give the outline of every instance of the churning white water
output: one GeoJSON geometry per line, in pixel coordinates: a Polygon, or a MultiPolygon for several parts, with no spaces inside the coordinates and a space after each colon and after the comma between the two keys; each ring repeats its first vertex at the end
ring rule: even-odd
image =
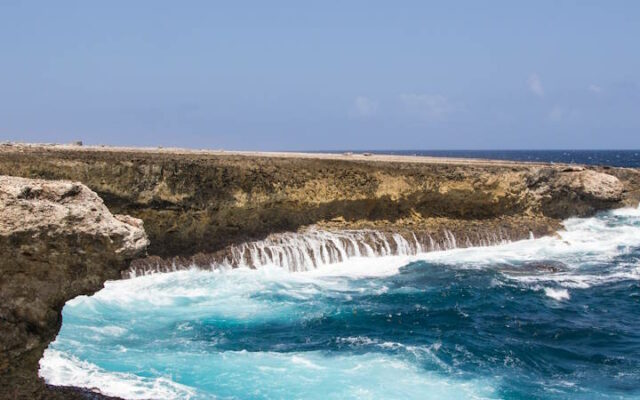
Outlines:
{"type": "Polygon", "coordinates": [[[443,236],[439,252],[427,237],[392,236],[370,232],[288,234],[237,247],[223,265],[209,271],[194,269],[106,283],[105,288],[91,297],[80,296],[65,305],[62,330],[41,361],[40,373],[48,383],[95,388],[106,394],[134,399],[294,398],[317,399],[372,399],[629,398],[640,396],[640,358],[635,350],[640,343],[637,309],[640,286],[640,209],[623,209],[600,214],[594,218],[568,219],[558,236],[512,242],[489,247],[455,248],[467,238],[443,236]]]}
{"type": "MultiPolygon", "coordinates": [[[[446,229],[433,235],[425,233],[403,232],[384,232],[373,230],[354,230],[332,231],[311,229],[298,233],[282,233],[269,235],[265,240],[248,242],[231,246],[220,260],[211,265],[211,269],[224,269],[240,267],[258,268],[266,266],[278,266],[290,272],[299,272],[312,270],[324,266],[341,263],[355,258],[370,257],[407,256],[430,252],[455,249],[459,247],[490,246],[508,243],[512,240],[508,233],[501,229],[481,233],[469,233],[457,238],[454,233],[446,229]]],[[[131,269],[127,275],[131,278],[157,272],[155,267],[131,269]]],[[[190,266],[175,266],[169,270],[179,270],[190,266]]]]}

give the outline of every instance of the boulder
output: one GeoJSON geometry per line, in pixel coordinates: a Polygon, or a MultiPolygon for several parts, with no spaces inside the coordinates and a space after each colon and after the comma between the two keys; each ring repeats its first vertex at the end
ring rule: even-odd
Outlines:
{"type": "Polygon", "coordinates": [[[625,188],[623,184],[616,176],[606,173],[584,168],[569,168],[562,170],[547,168],[543,168],[530,176],[528,182],[529,190],[534,194],[534,198],[543,214],[553,218],[565,218],[579,216],[589,216],[600,210],[608,209],[622,206],[623,195],[625,188]]]}

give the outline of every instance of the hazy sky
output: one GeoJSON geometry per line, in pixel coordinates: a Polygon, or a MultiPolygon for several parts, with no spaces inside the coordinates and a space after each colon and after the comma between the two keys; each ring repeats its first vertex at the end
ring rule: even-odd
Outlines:
{"type": "Polygon", "coordinates": [[[225,1],[24,1],[0,0],[0,140],[65,142],[77,139],[92,143],[276,150],[365,149],[465,149],[640,148],[640,1],[476,1],[225,1]]]}

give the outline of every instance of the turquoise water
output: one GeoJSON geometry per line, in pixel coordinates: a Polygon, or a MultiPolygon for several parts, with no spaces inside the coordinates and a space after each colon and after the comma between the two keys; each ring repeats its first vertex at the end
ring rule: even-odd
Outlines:
{"type": "Polygon", "coordinates": [[[62,330],[41,361],[41,375],[50,383],[96,388],[104,393],[128,398],[257,399],[419,399],[640,398],[640,209],[626,209],[602,214],[594,218],[568,220],[560,237],[529,240],[493,247],[452,250],[407,257],[358,258],[307,272],[293,273],[274,267],[210,272],[191,270],[108,283],[104,289],[93,296],[76,298],[65,305],[62,330]]]}

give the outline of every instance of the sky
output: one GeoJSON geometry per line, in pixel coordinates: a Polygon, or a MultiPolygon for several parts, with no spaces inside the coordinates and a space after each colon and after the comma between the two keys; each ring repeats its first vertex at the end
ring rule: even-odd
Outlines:
{"type": "Polygon", "coordinates": [[[442,149],[640,149],[640,1],[329,1],[76,1],[0,0],[0,140],[67,143],[78,139],[88,144],[163,146],[241,150],[442,149]]]}

